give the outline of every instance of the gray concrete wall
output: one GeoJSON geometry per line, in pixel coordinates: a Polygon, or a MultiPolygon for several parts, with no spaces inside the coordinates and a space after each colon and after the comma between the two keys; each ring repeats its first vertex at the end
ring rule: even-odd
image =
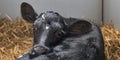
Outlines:
{"type": "Polygon", "coordinates": [[[51,10],[59,12],[60,14],[66,17],[74,17],[78,18],[83,17],[91,18],[91,19],[93,18],[97,20],[101,20],[101,7],[102,9],[101,5],[101,1],[103,0],[0,0],[0,12],[2,13],[6,13],[14,19],[15,18],[18,16],[20,16],[20,4],[23,2],[27,2],[31,4],[33,6],[37,13],[43,12],[46,11],[51,10]]]}
{"type": "Polygon", "coordinates": [[[112,23],[114,23],[114,26],[119,29],[120,29],[120,0],[104,0],[104,19],[105,23],[110,23],[112,19],[112,23]]]}

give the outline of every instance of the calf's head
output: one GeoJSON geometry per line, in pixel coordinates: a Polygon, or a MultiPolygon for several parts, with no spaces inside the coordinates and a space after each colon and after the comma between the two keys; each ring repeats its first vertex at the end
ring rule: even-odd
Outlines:
{"type": "Polygon", "coordinates": [[[91,24],[89,22],[82,20],[77,21],[76,19],[69,18],[65,18],[58,14],[58,13],[51,11],[44,12],[39,15],[37,15],[33,8],[32,7],[32,6],[27,3],[25,3],[25,2],[21,4],[21,13],[23,18],[29,22],[33,24],[34,40],[34,42],[32,52],[31,54],[40,54],[45,53],[51,50],[49,49],[53,47],[56,45],[61,41],[63,40],[60,38],[64,37],[64,36],[69,34],[74,35],[78,35],[83,34],[90,31],[91,29],[91,24]]]}

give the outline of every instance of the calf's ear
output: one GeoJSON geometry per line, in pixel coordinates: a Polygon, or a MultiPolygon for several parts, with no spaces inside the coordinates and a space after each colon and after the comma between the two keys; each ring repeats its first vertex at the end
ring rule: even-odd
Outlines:
{"type": "Polygon", "coordinates": [[[21,14],[23,18],[24,19],[31,23],[33,23],[36,19],[37,15],[32,6],[29,4],[25,2],[24,1],[21,5],[21,14]]]}
{"type": "Polygon", "coordinates": [[[73,23],[73,24],[69,26],[67,32],[70,34],[75,35],[79,35],[87,33],[91,31],[92,30],[92,26],[91,23],[87,22],[89,21],[82,20],[81,21],[77,21],[73,23]]]}

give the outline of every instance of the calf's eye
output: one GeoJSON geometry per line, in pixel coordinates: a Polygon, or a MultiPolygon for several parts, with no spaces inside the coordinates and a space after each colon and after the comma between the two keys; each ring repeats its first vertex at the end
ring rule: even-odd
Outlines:
{"type": "Polygon", "coordinates": [[[60,38],[60,37],[64,37],[66,33],[67,32],[61,31],[57,31],[55,34],[56,36],[60,38]]]}

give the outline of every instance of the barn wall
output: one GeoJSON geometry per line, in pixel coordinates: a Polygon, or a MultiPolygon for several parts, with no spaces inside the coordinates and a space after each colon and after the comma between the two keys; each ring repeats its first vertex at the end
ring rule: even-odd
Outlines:
{"type": "Polygon", "coordinates": [[[101,1],[103,0],[0,0],[0,12],[5,13],[6,13],[14,19],[18,16],[20,16],[20,4],[23,2],[27,2],[31,4],[33,6],[37,13],[38,13],[50,10],[56,11],[63,15],[63,16],[67,17],[71,17],[82,18],[80,17],[85,18],[83,17],[88,18],[93,18],[97,20],[101,20],[101,7],[102,9],[101,5],[101,1]]]}
{"type": "Polygon", "coordinates": [[[112,22],[116,28],[120,29],[120,0],[104,0],[104,19],[105,23],[110,23],[112,20],[112,22]]]}

